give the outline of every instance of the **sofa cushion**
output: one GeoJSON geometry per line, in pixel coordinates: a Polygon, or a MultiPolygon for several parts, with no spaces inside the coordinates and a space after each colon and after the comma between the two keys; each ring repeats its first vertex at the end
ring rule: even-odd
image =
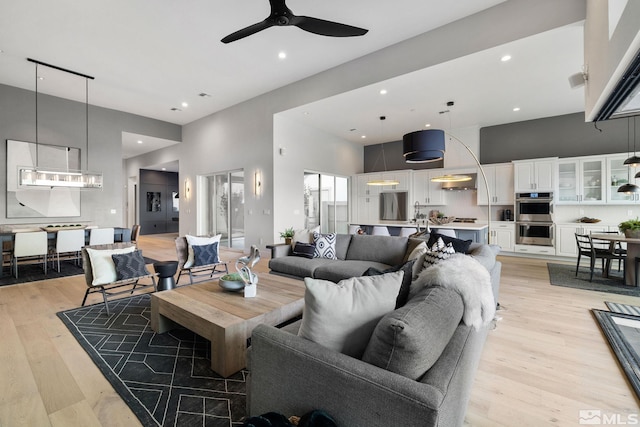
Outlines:
{"type": "Polygon", "coordinates": [[[392,267],[386,264],[369,261],[348,260],[342,261],[339,260],[332,263],[322,264],[315,269],[311,277],[331,281],[335,283],[347,278],[363,276],[366,270],[371,267],[382,270],[392,267]]]}
{"type": "Polygon", "coordinates": [[[303,229],[295,230],[293,235],[291,244],[293,249],[296,242],[309,243],[313,243],[313,232],[320,232],[320,225],[311,229],[303,229]]]}
{"type": "MultiPolygon", "coordinates": [[[[413,260],[412,277],[415,279],[423,268],[424,261],[428,250],[426,243],[426,241],[421,241],[419,244],[415,245],[412,251],[407,255],[406,260],[408,261],[413,260]]],[[[410,245],[413,240],[415,243],[415,239],[414,239],[410,239],[410,245]]]]}
{"type": "Polygon", "coordinates": [[[424,288],[403,307],[387,314],[379,321],[374,331],[362,357],[363,361],[418,381],[436,362],[449,342],[460,322],[463,314],[463,304],[461,298],[455,291],[438,286],[424,288]]]}
{"type": "Polygon", "coordinates": [[[496,257],[500,250],[500,247],[497,245],[473,244],[470,248],[469,254],[481,264],[490,272],[491,272],[495,265],[496,261],[496,257]]]}
{"type": "Polygon", "coordinates": [[[291,256],[285,256],[287,257],[272,258],[269,262],[269,267],[272,271],[298,277],[314,277],[314,271],[321,266],[341,262],[338,261],[320,258],[307,259],[307,258],[291,256]]]}
{"type": "Polygon", "coordinates": [[[437,242],[438,238],[442,238],[445,244],[452,243],[455,252],[462,253],[467,253],[470,246],[473,241],[471,240],[463,240],[433,232],[430,235],[427,244],[428,247],[432,247],[435,242],[437,242]]]}
{"type": "Polygon", "coordinates": [[[305,278],[305,303],[299,336],[350,356],[360,358],[380,318],[394,309],[395,303],[401,284],[404,273],[400,271],[377,276],[352,278],[343,280],[336,284],[325,280],[305,278]]]}
{"type": "Polygon", "coordinates": [[[132,279],[150,274],[146,267],[144,259],[140,250],[136,250],[132,252],[121,254],[112,254],[111,256],[115,266],[116,274],[117,281],[132,279]]]}
{"type": "Polygon", "coordinates": [[[336,234],[336,257],[340,260],[345,260],[347,256],[347,252],[351,241],[351,235],[347,234],[336,234]]]}
{"type": "Polygon", "coordinates": [[[135,245],[126,248],[108,249],[98,249],[86,248],[91,264],[93,279],[92,285],[95,286],[108,284],[117,281],[117,276],[115,264],[112,258],[112,254],[122,254],[134,252],[136,249],[135,245]]]}
{"type": "Polygon", "coordinates": [[[404,258],[406,253],[408,237],[388,236],[352,235],[346,259],[351,260],[374,261],[386,264],[390,266],[402,264],[404,258]]]}
{"type": "Polygon", "coordinates": [[[219,242],[215,242],[215,243],[203,245],[191,245],[194,255],[194,260],[193,267],[204,266],[219,263],[220,261],[218,252],[218,248],[219,242]]]}
{"type": "Polygon", "coordinates": [[[412,278],[413,266],[416,260],[410,260],[402,265],[391,267],[385,270],[381,270],[371,267],[365,271],[364,276],[371,276],[394,272],[402,270],[404,273],[402,284],[396,300],[396,304],[395,308],[399,308],[405,305],[408,299],[412,278]]]}
{"type": "Polygon", "coordinates": [[[313,240],[315,247],[314,258],[324,258],[333,260],[337,259],[336,252],[336,233],[320,234],[322,233],[313,232],[313,240]]]}

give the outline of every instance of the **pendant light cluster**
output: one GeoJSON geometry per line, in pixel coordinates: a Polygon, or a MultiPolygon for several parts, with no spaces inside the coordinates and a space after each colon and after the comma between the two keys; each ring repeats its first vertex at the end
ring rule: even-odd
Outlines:
{"type": "MultiPolygon", "coordinates": [[[[31,58],[26,59],[35,64],[35,95],[36,99],[35,106],[35,124],[36,128],[35,153],[35,164],[32,168],[23,166],[18,168],[18,175],[20,186],[47,188],[59,187],[89,189],[103,189],[103,177],[102,173],[84,171],[82,170],[70,170],[68,167],[68,157],[66,166],[59,169],[50,167],[44,168],[39,167],[38,148],[39,144],[38,129],[38,66],[40,65],[82,77],[85,81],[86,146],[86,158],[85,167],[88,167],[89,130],[88,109],[89,105],[88,100],[88,81],[95,78],[90,76],[39,61],[31,58]]],[[[66,150],[68,156],[69,150],[66,150]]]]}
{"type": "MultiPolygon", "coordinates": [[[[630,172],[632,167],[636,167],[640,165],[640,158],[636,154],[636,117],[634,117],[633,135],[634,145],[634,151],[633,155],[628,158],[624,161],[624,165],[626,165],[629,167],[628,172],[628,182],[619,187],[616,191],[620,193],[631,194],[640,192],[640,187],[634,184],[631,184],[630,172]]],[[[631,120],[632,119],[628,118],[628,152],[630,155],[631,124],[631,120]]],[[[634,178],[640,178],[640,172],[635,174],[634,178]]]]}

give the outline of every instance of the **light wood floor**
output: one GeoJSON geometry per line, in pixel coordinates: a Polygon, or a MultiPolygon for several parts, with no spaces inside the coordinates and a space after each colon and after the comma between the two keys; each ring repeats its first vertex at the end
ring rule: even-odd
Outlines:
{"type": "MultiPolygon", "coordinates": [[[[590,312],[590,308],[606,309],[604,300],[639,305],[640,298],[562,288],[549,285],[546,261],[505,256],[500,258],[503,263],[500,301],[505,310],[498,312],[502,319],[490,334],[484,349],[467,414],[467,424],[473,426],[579,426],[579,410],[596,409],[606,414],[640,414],[639,403],[590,312]]],[[[0,427],[33,426],[137,426],[138,421],[54,313],[79,306],[86,288],[82,275],[18,285],[0,287],[0,427]]],[[[174,235],[141,236],[139,245],[146,256],[160,260],[175,259],[174,235]]],[[[231,264],[241,253],[226,251],[223,255],[231,264]]],[[[267,263],[264,257],[257,270],[267,271],[267,263]]],[[[88,303],[98,302],[100,297],[96,295],[88,303]]]]}

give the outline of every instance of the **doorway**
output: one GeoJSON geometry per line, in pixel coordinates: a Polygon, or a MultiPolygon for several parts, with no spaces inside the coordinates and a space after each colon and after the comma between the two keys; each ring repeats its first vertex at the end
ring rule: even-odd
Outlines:
{"type": "Polygon", "coordinates": [[[349,215],[348,208],[349,200],[348,196],[349,192],[349,181],[347,177],[338,176],[313,172],[304,172],[304,200],[305,228],[310,229],[320,225],[322,233],[331,233],[333,232],[345,234],[348,232],[348,221],[349,215]]]}
{"type": "Polygon", "coordinates": [[[234,170],[215,173],[206,177],[207,183],[207,201],[206,224],[206,234],[221,234],[221,245],[236,249],[244,249],[245,243],[244,214],[244,170],[234,170]]]}

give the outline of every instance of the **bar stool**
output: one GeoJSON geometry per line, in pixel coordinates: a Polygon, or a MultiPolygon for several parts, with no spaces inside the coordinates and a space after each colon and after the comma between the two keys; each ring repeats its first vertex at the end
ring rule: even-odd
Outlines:
{"type": "Polygon", "coordinates": [[[360,229],[360,225],[349,225],[348,232],[348,234],[352,235],[357,234],[358,234],[358,230],[360,229]]]}
{"type": "Polygon", "coordinates": [[[385,226],[374,226],[372,231],[372,235],[390,236],[390,234],[387,227],[385,226]]]}
{"type": "Polygon", "coordinates": [[[417,228],[409,227],[402,227],[400,233],[400,237],[407,237],[412,235],[413,234],[417,233],[417,228]]]}

